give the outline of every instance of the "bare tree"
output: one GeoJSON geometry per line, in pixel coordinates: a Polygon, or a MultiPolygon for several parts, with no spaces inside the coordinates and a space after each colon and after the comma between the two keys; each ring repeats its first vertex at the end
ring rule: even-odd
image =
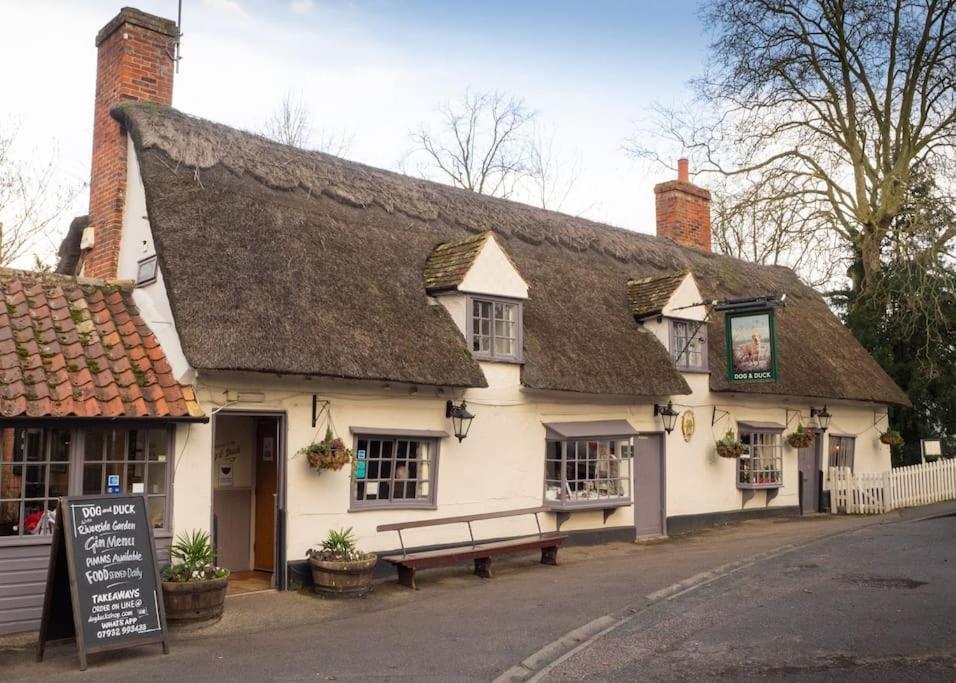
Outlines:
{"type": "Polygon", "coordinates": [[[562,157],[555,144],[555,136],[553,130],[547,131],[536,129],[528,149],[527,188],[533,202],[540,207],[560,212],[576,183],[580,173],[580,159],[576,157],[571,162],[562,157]]]}
{"type": "MultiPolygon", "coordinates": [[[[858,303],[877,290],[885,252],[893,223],[903,209],[913,185],[913,169],[919,162],[951,177],[956,145],[956,0],[711,0],[703,13],[704,21],[714,29],[713,59],[707,74],[695,83],[702,106],[712,116],[670,111],[664,118],[664,133],[693,156],[699,168],[732,177],[773,177],[782,198],[798,196],[815,228],[834,231],[851,254],[855,265],[850,271],[858,303]]],[[[926,250],[951,251],[956,226],[940,232],[926,250]]],[[[648,150],[637,145],[633,151],[647,155],[648,150]]]]}
{"type": "Polygon", "coordinates": [[[417,169],[422,177],[433,177],[450,183],[455,186],[480,193],[503,197],[511,196],[519,182],[528,176],[531,165],[529,138],[529,125],[535,120],[535,113],[527,108],[522,100],[496,92],[477,93],[467,90],[461,101],[444,103],[438,110],[440,124],[437,131],[423,125],[411,134],[416,147],[411,154],[420,158],[417,169]]]}
{"type": "Polygon", "coordinates": [[[66,227],[65,215],[72,205],[82,185],[64,179],[57,166],[57,156],[55,150],[45,163],[35,163],[23,160],[15,151],[15,134],[0,132],[0,267],[19,266],[41,269],[49,266],[48,260],[56,254],[62,229],[66,227]]]}
{"type": "Polygon", "coordinates": [[[287,92],[276,109],[267,120],[262,131],[264,136],[281,143],[303,149],[311,149],[338,156],[346,155],[353,144],[354,136],[343,132],[333,132],[321,129],[313,143],[312,117],[310,110],[300,94],[287,92]]]}

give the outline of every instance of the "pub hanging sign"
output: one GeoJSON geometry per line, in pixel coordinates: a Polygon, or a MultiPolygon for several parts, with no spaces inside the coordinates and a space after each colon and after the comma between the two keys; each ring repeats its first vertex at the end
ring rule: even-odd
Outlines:
{"type": "Polygon", "coordinates": [[[762,309],[727,313],[725,319],[728,376],[729,381],[738,383],[777,382],[777,363],[773,309],[762,309]]]}

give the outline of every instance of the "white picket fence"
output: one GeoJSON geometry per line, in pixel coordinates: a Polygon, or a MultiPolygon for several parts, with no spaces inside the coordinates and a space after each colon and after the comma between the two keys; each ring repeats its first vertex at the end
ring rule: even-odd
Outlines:
{"type": "Polygon", "coordinates": [[[879,514],[895,509],[929,504],[942,501],[956,499],[956,459],[942,459],[934,462],[897,468],[884,472],[854,474],[849,468],[830,468],[825,487],[830,493],[832,511],[848,514],[879,514]]]}

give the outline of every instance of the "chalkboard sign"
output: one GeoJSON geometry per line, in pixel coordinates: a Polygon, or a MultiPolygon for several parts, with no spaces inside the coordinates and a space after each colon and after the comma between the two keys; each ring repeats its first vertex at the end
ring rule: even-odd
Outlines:
{"type": "Polygon", "coordinates": [[[75,638],[81,670],[87,669],[87,653],[137,646],[150,643],[162,643],[164,653],[168,653],[166,624],[152,534],[144,496],[109,495],[59,498],[40,634],[38,660],[42,660],[46,641],[75,638]]]}

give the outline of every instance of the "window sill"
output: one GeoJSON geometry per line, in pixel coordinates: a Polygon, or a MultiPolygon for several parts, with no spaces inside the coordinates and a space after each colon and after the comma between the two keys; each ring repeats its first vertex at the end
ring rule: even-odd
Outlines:
{"type": "Polygon", "coordinates": [[[518,365],[522,365],[524,362],[522,358],[509,358],[489,357],[476,354],[472,352],[475,360],[479,362],[496,363],[518,365]]]}
{"type": "Polygon", "coordinates": [[[710,370],[701,368],[683,368],[677,367],[678,371],[682,373],[689,374],[710,374],[710,370]]]}
{"type": "Polygon", "coordinates": [[[777,489],[782,488],[783,484],[779,482],[771,483],[757,483],[753,484],[738,482],[737,488],[743,490],[777,489]]]}
{"type": "Polygon", "coordinates": [[[355,513],[375,511],[398,510],[438,510],[438,505],[428,502],[423,502],[419,503],[413,502],[402,502],[398,503],[363,504],[358,506],[351,504],[347,511],[349,513],[355,513]]]}
{"type": "Polygon", "coordinates": [[[43,545],[51,545],[53,536],[51,533],[44,535],[7,536],[0,537],[0,548],[14,546],[43,545]]]}
{"type": "Polygon", "coordinates": [[[612,500],[608,499],[603,501],[597,500],[591,500],[576,502],[563,502],[547,500],[544,501],[544,507],[553,512],[562,512],[582,510],[604,510],[622,507],[626,507],[632,505],[631,499],[621,500],[612,500]]]}

